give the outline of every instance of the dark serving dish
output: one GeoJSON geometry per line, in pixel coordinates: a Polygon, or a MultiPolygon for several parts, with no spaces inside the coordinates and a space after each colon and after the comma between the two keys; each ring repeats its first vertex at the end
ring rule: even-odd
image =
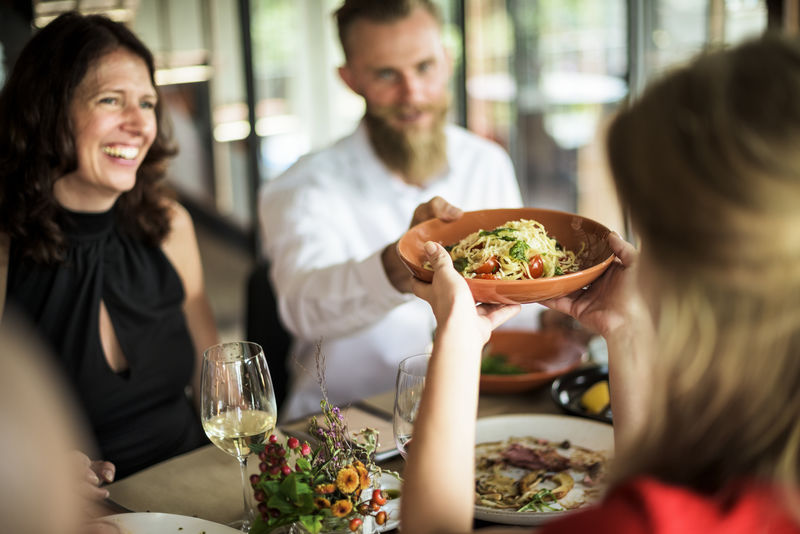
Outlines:
{"type": "Polygon", "coordinates": [[[553,381],[551,388],[551,396],[554,402],[564,411],[568,413],[608,423],[613,422],[610,406],[598,414],[589,414],[580,404],[580,398],[587,389],[599,381],[608,380],[608,368],[605,364],[601,366],[583,367],[560,376],[553,381]]]}

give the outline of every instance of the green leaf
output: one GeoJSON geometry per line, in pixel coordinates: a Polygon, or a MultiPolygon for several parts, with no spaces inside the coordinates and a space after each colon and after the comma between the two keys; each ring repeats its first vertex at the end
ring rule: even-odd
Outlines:
{"type": "Polygon", "coordinates": [[[249,533],[252,534],[267,534],[271,530],[265,522],[260,517],[256,517],[250,528],[249,533]]]}
{"type": "Polygon", "coordinates": [[[279,493],[280,489],[280,482],[276,480],[267,480],[260,483],[262,489],[269,495],[279,493]]]}
{"type": "Polygon", "coordinates": [[[266,443],[253,443],[248,445],[248,448],[253,452],[257,454],[264,451],[266,446],[266,443]]]}
{"type": "Polygon", "coordinates": [[[277,509],[283,514],[293,514],[295,511],[295,507],[288,501],[286,499],[284,495],[277,494],[269,497],[270,498],[266,501],[268,507],[277,509]]]}
{"type": "Polygon", "coordinates": [[[467,267],[469,262],[466,258],[462,257],[458,258],[456,258],[453,262],[454,268],[458,271],[463,273],[467,267]]]}
{"type": "Polygon", "coordinates": [[[293,501],[298,501],[300,496],[306,494],[311,494],[312,492],[311,488],[306,483],[299,481],[297,476],[293,473],[291,473],[280,483],[280,492],[287,496],[287,497],[293,501]]]}
{"type": "Polygon", "coordinates": [[[563,271],[560,266],[556,265],[554,273],[556,274],[554,275],[562,275],[564,274],[563,271]]]}
{"type": "Polygon", "coordinates": [[[530,246],[524,241],[519,240],[514,243],[510,250],[509,254],[512,258],[523,262],[527,262],[527,257],[526,253],[530,246]]]}
{"type": "Polygon", "coordinates": [[[311,463],[305,458],[301,457],[296,459],[296,464],[300,466],[300,467],[303,472],[307,472],[311,470],[311,463]]]}
{"type": "Polygon", "coordinates": [[[299,520],[304,526],[311,534],[319,534],[322,528],[322,517],[318,515],[300,515],[299,520]]]}

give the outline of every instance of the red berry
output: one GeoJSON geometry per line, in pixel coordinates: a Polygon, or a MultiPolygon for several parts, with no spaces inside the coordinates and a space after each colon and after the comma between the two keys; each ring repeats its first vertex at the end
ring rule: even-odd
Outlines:
{"type": "Polygon", "coordinates": [[[281,515],[280,510],[279,510],[275,508],[271,508],[269,512],[272,517],[276,518],[280,516],[281,515]]]}
{"type": "Polygon", "coordinates": [[[357,509],[359,514],[363,515],[367,515],[369,511],[369,503],[365,502],[363,502],[358,505],[357,509]]]}
{"type": "Polygon", "coordinates": [[[296,464],[295,467],[295,471],[298,472],[302,472],[302,467],[298,464],[296,464]]]}
{"type": "Polygon", "coordinates": [[[268,513],[268,508],[266,503],[264,502],[260,502],[257,507],[258,511],[263,515],[267,513],[268,513]]]}
{"type": "Polygon", "coordinates": [[[277,455],[281,457],[285,456],[286,455],[286,451],[283,447],[279,447],[277,450],[277,455]]]}
{"type": "Polygon", "coordinates": [[[250,479],[251,485],[255,486],[257,484],[260,482],[260,476],[256,474],[252,474],[249,479],[250,479]]]}
{"type": "Polygon", "coordinates": [[[287,442],[287,446],[291,449],[293,450],[298,447],[300,443],[298,439],[294,437],[290,437],[288,441],[287,442]]]}
{"type": "Polygon", "coordinates": [[[283,474],[288,476],[291,472],[292,471],[290,467],[287,465],[283,465],[283,466],[281,469],[283,474]]]}
{"type": "Polygon", "coordinates": [[[267,459],[267,455],[265,451],[260,451],[262,452],[259,452],[258,456],[261,461],[265,461],[267,459]]]}
{"type": "Polygon", "coordinates": [[[268,466],[265,462],[261,462],[260,464],[259,462],[259,469],[262,473],[267,471],[268,467],[268,466]]]}
{"type": "Polygon", "coordinates": [[[387,500],[383,493],[381,489],[374,489],[372,495],[371,501],[381,506],[386,504],[387,500]]]}
{"type": "Polygon", "coordinates": [[[301,453],[304,457],[305,456],[309,455],[311,452],[311,448],[309,444],[307,443],[303,443],[301,449],[301,453]]]}
{"type": "Polygon", "coordinates": [[[280,458],[274,456],[269,459],[269,464],[273,466],[279,465],[280,463],[280,458]]]}
{"type": "Polygon", "coordinates": [[[370,501],[369,506],[370,510],[374,512],[378,512],[379,511],[381,506],[374,501],[370,501]]]}
{"type": "Polygon", "coordinates": [[[259,502],[263,502],[266,499],[266,495],[264,491],[260,490],[259,490],[254,493],[254,499],[259,502]]]}
{"type": "Polygon", "coordinates": [[[278,439],[276,435],[272,434],[269,438],[269,442],[275,444],[273,443],[277,443],[278,439]]]}
{"type": "Polygon", "coordinates": [[[382,525],[386,522],[387,518],[387,515],[385,511],[381,511],[376,515],[375,520],[378,525],[382,525]]]}
{"type": "Polygon", "coordinates": [[[279,475],[281,471],[280,467],[276,466],[274,466],[270,468],[269,471],[271,475],[279,475]]]}
{"type": "Polygon", "coordinates": [[[349,529],[353,532],[357,531],[363,522],[360,518],[354,518],[350,521],[349,525],[349,529]]]}

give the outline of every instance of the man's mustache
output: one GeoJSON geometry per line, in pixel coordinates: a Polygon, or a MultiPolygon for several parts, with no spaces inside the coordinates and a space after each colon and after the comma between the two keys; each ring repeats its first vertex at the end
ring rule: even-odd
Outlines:
{"type": "Polygon", "coordinates": [[[430,112],[436,112],[446,108],[447,104],[445,103],[433,103],[429,104],[417,105],[412,106],[406,105],[373,106],[367,110],[369,114],[379,118],[387,118],[399,115],[407,115],[430,112]]]}

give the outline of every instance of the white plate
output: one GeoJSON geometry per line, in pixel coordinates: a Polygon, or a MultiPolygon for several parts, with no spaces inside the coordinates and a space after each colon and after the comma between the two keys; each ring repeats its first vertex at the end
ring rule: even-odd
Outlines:
{"type": "Polygon", "coordinates": [[[162,513],[124,513],[106,517],[103,519],[114,524],[120,528],[122,534],[241,534],[241,532],[230,527],[209,521],[193,517],[162,513]]]}
{"type": "MultiPolygon", "coordinates": [[[[597,451],[607,451],[609,459],[614,449],[613,427],[607,424],[576,417],[555,415],[529,415],[523,414],[482,418],[477,420],[476,443],[497,441],[513,437],[530,436],[555,441],[569,440],[573,444],[597,451]]],[[[529,512],[520,512],[496,509],[475,505],[475,517],[482,520],[505,524],[527,526],[538,525],[571,512],[567,511],[529,512]]]]}

